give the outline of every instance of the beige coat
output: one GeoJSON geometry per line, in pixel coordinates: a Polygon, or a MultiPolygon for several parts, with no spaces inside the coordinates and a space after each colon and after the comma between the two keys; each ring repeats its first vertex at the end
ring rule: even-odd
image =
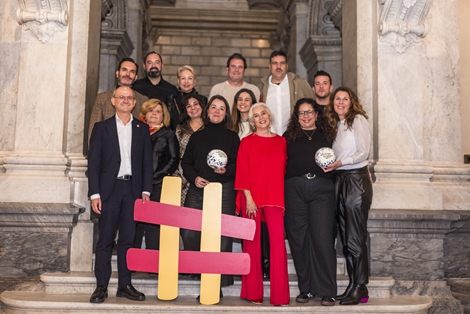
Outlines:
{"type": "MultiPolygon", "coordinates": [[[[304,98],[310,98],[314,99],[314,93],[311,87],[306,80],[303,79],[294,73],[288,72],[287,74],[289,86],[290,94],[290,105],[292,110],[295,104],[299,99],[304,98]]],[[[269,86],[269,82],[268,82],[270,75],[262,78],[261,82],[258,86],[260,90],[261,94],[260,101],[265,103],[267,95],[269,86]]]]}

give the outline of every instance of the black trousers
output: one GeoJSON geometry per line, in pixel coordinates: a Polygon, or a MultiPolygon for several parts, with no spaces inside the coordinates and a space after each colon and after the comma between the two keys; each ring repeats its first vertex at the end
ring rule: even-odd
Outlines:
{"type": "Polygon", "coordinates": [[[300,292],[310,292],[315,295],[320,296],[335,297],[337,293],[336,274],[336,254],[334,245],[335,205],[334,181],[319,177],[308,179],[304,177],[292,177],[285,181],[285,227],[298,280],[298,285],[300,292]]]}
{"type": "Polygon", "coordinates": [[[132,247],[134,239],[136,224],[134,220],[134,205],[135,199],[133,195],[131,180],[125,181],[121,180],[117,180],[114,188],[108,199],[102,201],[102,209],[98,224],[99,226],[99,236],[96,247],[95,254],[95,276],[97,280],[97,286],[106,286],[107,288],[111,274],[111,258],[113,245],[117,229],[119,231],[117,249],[118,281],[118,286],[125,286],[131,283],[131,272],[127,266],[126,256],[128,249],[132,247]]]}
{"type": "MultiPolygon", "coordinates": [[[[134,242],[134,248],[141,248],[144,234],[145,234],[145,239],[146,249],[159,250],[160,230],[160,225],[145,223],[141,222],[137,222],[136,231],[134,242]]],[[[152,193],[150,199],[153,201],[159,202],[161,196],[162,184],[157,185],[153,185],[152,193]]]]}
{"type": "MultiPolygon", "coordinates": [[[[234,182],[230,182],[222,184],[222,213],[224,214],[235,215],[235,206],[236,192],[234,189],[234,182]]],[[[193,230],[181,229],[181,234],[185,250],[194,251],[200,251],[200,245],[201,233],[193,230]]],[[[185,203],[185,207],[188,207],[198,209],[202,209],[203,197],[203,189],[197,187],[193,184],[191,184],[187,193],[185,203]]],[[[223,236],[221,239],[221,252],[232,252],[232,246],[233,240],[232,238],[223,236]]],[[[221,275],[221,286],[226,286],[233,285],[233,275],[221,275]]]]}
{"type": "Polygon", "coordinates": [[[369,268],[367,242],[367,223],[369,210],[372,202],[373,191],[367,167],[368,166],[359,169],[335,171],[335,187],[338,206],[337,218],[338,224],[338,229],[342,242],[343,248],[343,252],[346,262],[350,283],[357,285],[360,284],[367,284],[369,280],[369,268]]]}

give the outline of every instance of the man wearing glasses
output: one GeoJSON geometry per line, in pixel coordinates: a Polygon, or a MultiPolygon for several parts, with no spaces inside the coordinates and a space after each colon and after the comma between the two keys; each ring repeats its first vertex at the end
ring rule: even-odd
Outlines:
{"type": "Polygon", "coordinates": [[[281,51],[273,51],[270,57],[269,67],[271,75],[262,78],[259,88],[261,92],[261,101],[264,101],[273,113],[275,120],[272,128],[275,133],[282,135],[286,129],[288,121],[291,115],[292,109],[297,101],[302,98],[314,98],[314,94],[311,87],[308,82],[294,73],[288,72],[287,56],[285,52],[281,51]]]}
{"type": "Polygon", "coordinates": [[[112,249],[116,231],[119,230],[117,259],[118,269],[118,286],[116,297],[125,298],[136,301],[145,301],[145,295],[134,288],[131,283],[131,272],[127,266],[126,256],[128,249],[133,246],[136,226],[134,219],[134,201],[139,198],[144,202],[149,200],[153,177],[151,140],[148,125],[134,118],[131,113],[135,106],[136,102],[133,90],[129,87],[118,86],[114,91],[111,101],[116,110],[116,114],[109,119],[96,123],[92,132],[88,160],[88,173],[89,195],[93,212],[100,215],[99,220],[99,235],[95,251],[95,274],[97,286],[90,299],[90,303],[103,303],[108,296],[108,285],[112,271],[111,266],[112,249]]]}

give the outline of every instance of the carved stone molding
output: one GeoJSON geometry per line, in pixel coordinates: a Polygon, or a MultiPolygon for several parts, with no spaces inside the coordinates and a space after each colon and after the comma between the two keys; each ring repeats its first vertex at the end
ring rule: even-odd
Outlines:
{"type": "Polygon", "coordinates": [[[279,9],[280,7],[280,0],[247,0],[249,8],[249,9],[260,10],[265,10],[279,9]]]}
{"type": "Polygon", "coordinates": [[[277,27],[279,18],[278,14],[273,14],[273,11],[242,11],[220,10],[190,9],[177,9],[169,7],[150,7],[150,17],[152,22],[152,26],[157,29],[165,29],[169,28],[180,29],[214,29],[221,30],[250,31],[275,31],[277,27]]]}
{"type": "Polygon", "coordinates": [[[101,16],[103,20],[110,11],[114,3],[114,0],[102,0],[102,5],[101,16]]]}
{"type": "Polygon", "coordinates": [[[330,14],[331,19],[336,27],[341,31],[342,27],[342,10],[343,0],[333,0],[327,9],[329,16],[330,14]]]}
{"type": "Polygon", "coordinates": [[[101,26],[101,30],[125,30],[126,28],[127,9],[127,5],[125,0],[114,0],[113,5],[108,12],[102,22],[101,26]]]}
{"type": "Polygon", "coordinates": [[[429,31],[429,26],[424,22],[429,11],[432,0],[379,0],[381,10],[379,28],[380,40],[388,43],[394,47],[396,51],[401,54],[413,43],[420,42],[421,38],[426,36],[429,31]]]}
{"type": "Polygon", "coordinates": [[[19,6],[17,13],[17,20],[20,25],[22,25],[23,30],[30,30],[41,42],[46,43],[58,31],[65,31],[66,27],[68,24],[68,19],[67,0],[18,0],[19,6]]]}
{"type": "Polygon", "coordinates": [[[176,2],[176,0],[150,0],[150,5],[157,6],[174,6],[176,2]]]}
{"type": "Polygon", "coordinates": [[[339,9],[337,8],[338,4],[338,1],[326,0],[314,0],[309,3],[309,36],[324,36],[330,38],[335,37],[340,38],[340,31],[336,27],[331,15],[328,13],[331,7],[336,4],[335,11],[336,15],[338,10],[341,11],[341,1],[339,1],[339,9]]]}

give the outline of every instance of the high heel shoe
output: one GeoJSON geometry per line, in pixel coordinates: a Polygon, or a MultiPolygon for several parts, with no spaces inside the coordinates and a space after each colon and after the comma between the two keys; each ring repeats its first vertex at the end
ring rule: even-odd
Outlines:
{"type": "Polygon", "coordinates": [[[347,298],[351,292],[354,286],[352,282],[350,282],[346,289],[342,294],[336,296],[338,297],[334,298],[338,301],[341,301],[347,298]]]}
{"type": "Polygon", "coordinates": [[[355,285],[349,294],[349,296],[341,301],[340,300],[340,305],[355,305],[361,303],[367,303],[369,298],[367,286],[363,284],[361,285],[355,285]]]}

